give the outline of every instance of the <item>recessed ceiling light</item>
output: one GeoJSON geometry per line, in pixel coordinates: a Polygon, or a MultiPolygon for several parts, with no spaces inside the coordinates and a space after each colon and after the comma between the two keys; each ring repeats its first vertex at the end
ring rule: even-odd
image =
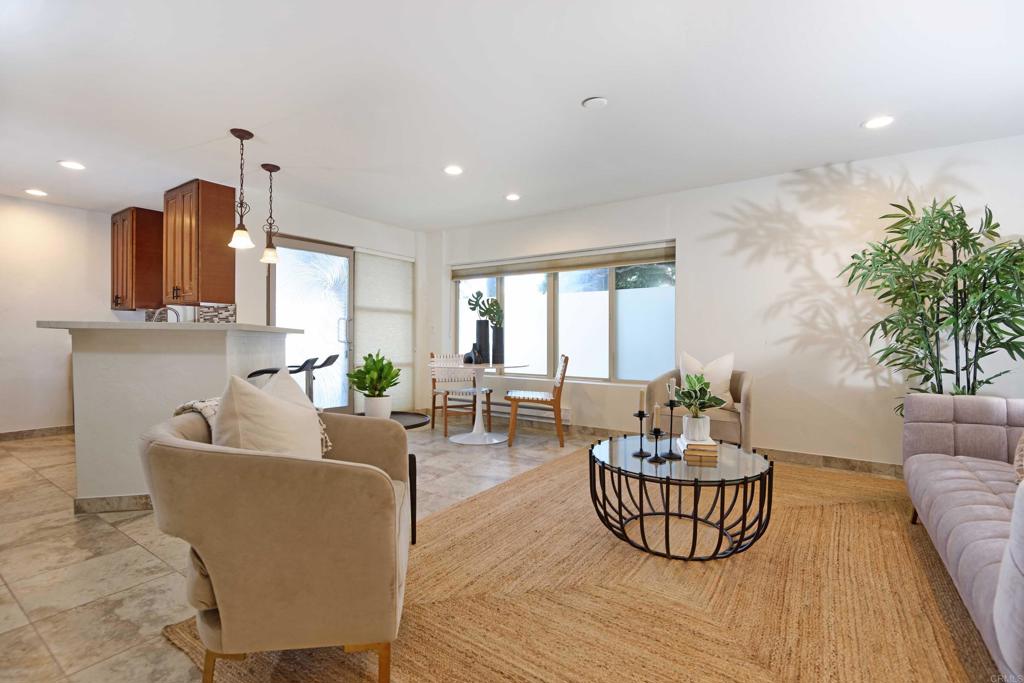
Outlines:
{"type": "Polygon", "coordinates": [[[444,168],[444,172],[449,175],[453,176],[457,176],[463,174],[463,168],[457,165],[449,165],[444,168]]]}
{"type": "Polygon", "coordinates": [[[587,109],[600,109],[606,107],[608,104],[608,100],[604,97],[597,96],[593,97],[589,97],[581,101],[581,106],[587,109]]]}
{"type": "Polygon", "coordinates": [[[862,123],[862,127],[869,129],[876,129],[886,127],[894,122],[894,117],[887,115],[882,115],[870,119],[862,123]]]}
{"type": "Polygon", "coordinates": [[[57,162],[61,166],[67,169],[74,170],[85,170],[86,167],[81,163],[76,161],[70,160],[61,160],[57,162]]]}
{"type": "Polygon", "coordinates": [[[44,197],[48,195],[48,193],[39,189],[32,188],[24,190],[26,193],[32,196],[40,197],[44,197]]]}
{"type": "Polygon", "coordinates": [[[506,200],[513,202],[517,201],[520,199],[520,195],[515,193],[511,193],[505,196],[506,200]]]}

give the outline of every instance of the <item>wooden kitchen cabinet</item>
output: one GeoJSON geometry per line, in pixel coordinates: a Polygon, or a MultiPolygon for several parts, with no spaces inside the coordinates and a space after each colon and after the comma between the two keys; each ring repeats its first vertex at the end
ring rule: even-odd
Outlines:
{"type": "Polygon", "coordinates": [[[140,308],[159,308],[162,304],[163,219],[161,212],[131,206],[111,216],[111,309],[116,310],[134,310],[140,308]]]}
{"type": "Polygon", "coordinates": [[[197,305],[201,302],[206,303],[235,304],[235,250],[227,246],[234,229],[235,188],[195,179],[165,192],[163,220],[163,262],[162,297],[164,305],[197,305]]]}

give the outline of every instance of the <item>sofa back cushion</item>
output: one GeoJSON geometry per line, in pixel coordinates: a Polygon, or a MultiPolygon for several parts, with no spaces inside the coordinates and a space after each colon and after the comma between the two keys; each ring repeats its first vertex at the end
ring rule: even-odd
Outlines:
{"type": "Polygon", "coordinates": [[[1012,462],[1017,442],[1024,431],[1024,399],[1007,399],[989,396],[960,396],[925,394],[911,394],[906,397],[904,405],[903,460],[920,453],[936,453],[954,456],[967,456],[1012,462]]]}

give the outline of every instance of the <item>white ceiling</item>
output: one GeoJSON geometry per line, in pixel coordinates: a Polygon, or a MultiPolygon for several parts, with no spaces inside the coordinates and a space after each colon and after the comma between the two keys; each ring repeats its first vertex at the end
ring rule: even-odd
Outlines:
{"type": "Polygon", "coordinates": [[[0,193],[25,197],[24,188],[41,187],[51,194],[41,201],[108,211],[132,204],[160,209],[162,191],[194,176],[235,185],[238,146],[226,129],[243,126],[257,133],[248,153],[251,192],[266,190],[259,162],[280,163],[277,189],[291,197],[399,226],[432,229],[506,219],[848,160],[1024,133],[1024,4],[1018,0],[698,1],[678,0],[323,0],[319,2],[192,0],[170,2],[1,0],[0,5],[0,193]],[[876,132],[859,128],[860,121],[882,112],[896,115],[896,124],[876,132]],[[597,94],[611,99],[603,111],[583,110],[579,100],[597,94]],[[59,168],[56,159],[82,160],[89,170],[78,173],[59,168]],[[462,164],[466,174],[454,179],[441,173],[448,163],[462,164]],[[523,195],[518,203],[504,201],[510,191],[523,195]]]}

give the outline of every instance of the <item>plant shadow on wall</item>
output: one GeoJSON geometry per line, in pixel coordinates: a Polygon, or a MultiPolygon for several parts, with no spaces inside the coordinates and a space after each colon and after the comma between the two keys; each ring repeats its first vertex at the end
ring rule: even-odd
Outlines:
{"type": "Polygon", "coordinates": [[[793,332],[775,340],[794,353],[818,352],[838,360],[838,385],[867,382],[877,389],[890,389],[894,399],[906,392],[903,380],[872,358],[872,347],[864,332],[889,310],[873,297],[848,288],[836,276],[848,262],[850,254],[862,248],[867,241],[881,237],[886,223],[878,219],[890,202],[906,197],[944,196],[955,191],[972,189],[946,165],[924,182],[914,182],[906,171],[886,178],[870,170],[845,164],[795,172],[780,182],[780,194],[772,204],[746,200],[736,203],[730,211],[714,213],[727,225],[704,239],[729,242],[728,255],[744,256],[747,266],[763,263],[781,264],[787,286],[760,315],[765,322],[788,317],[793,332]]]}

